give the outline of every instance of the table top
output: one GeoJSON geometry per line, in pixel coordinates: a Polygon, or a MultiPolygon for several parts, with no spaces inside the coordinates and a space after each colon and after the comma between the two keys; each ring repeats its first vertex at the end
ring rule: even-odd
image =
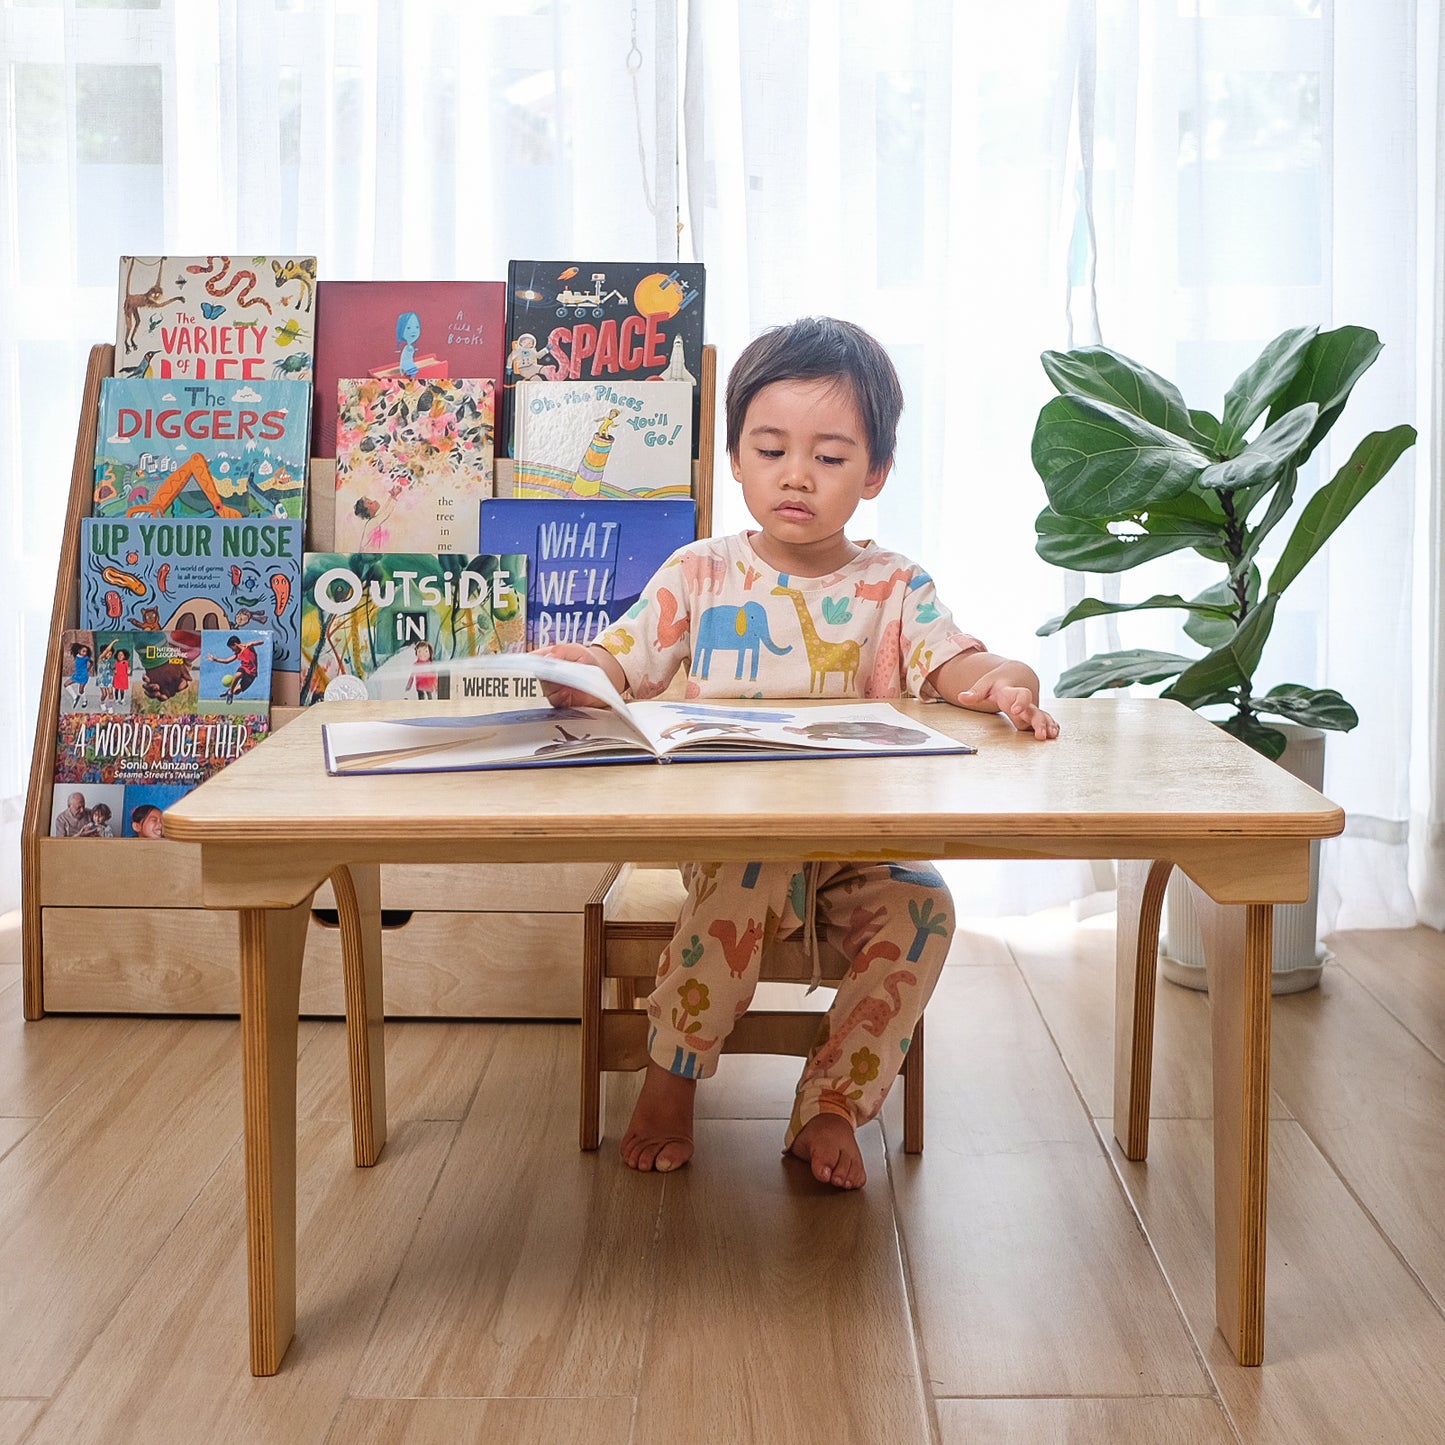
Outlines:
{"type": "Polygon", "coordinates": [[[1283,849],[1297,864],[1300,843],[1341,833],[1345,816],[1338,806],[1181,704],[1158,699],[1058,699],[1062,736],[1048,744],[1015,732],[1005,718],[910,700],[898,701],[900,710],[977,747],[977,754],[895,758],[553,767],[506,771],[331,777],[324,772],[320,736],[322,721],[414,715],[423,710],[476,711],[466,703],[324,703],[312,706],[165,812],[166,837],[260,857],[263,850],[340,861],[675,861],[680,858],[941,857],[1176,857],[1180,859],[1253,842],[1257,857],[1283,849]]]}

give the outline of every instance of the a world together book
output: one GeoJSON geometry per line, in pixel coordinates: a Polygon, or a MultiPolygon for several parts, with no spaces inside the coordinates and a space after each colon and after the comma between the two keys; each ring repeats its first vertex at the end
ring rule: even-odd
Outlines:
{"type": "Polygon", "coordinates": [[[688,382],[536,382],[517,394],[513,495],[524,498],[684,500],[692,495],[692,387],[688,382]]]}
{"type": "Polygon", "coordinates": [[[509,265],[501,434],[510,441],[527,384],[539,381],[666,380],[686,382],[693,387],[693,428],[697,434],[697,388],[702,366],[705,272],[701,263],[514,260],[509,265]]]}
{"type": "Polygon", "coordinates": [[[208,381],[311,380],[315,345],[316,258],[309,256],[211,256],[124,256],[120,257],[115,355],[115,376],[208,381]]]}
{"type": "Polygon", "coordinates": [[[308,553],[304,557],[301,596],[301,656],[300,701],[304,705],[331,698],[448,698],[453,696],[450,663],[487,654],[520,652],[524,649],[528,600],[527,557],[520,555],[404,553],[308,553]]]}
{"type": "Polygon", "coordinates": [[[481,503],[480,546],[490,552],[523,553],[528,557],[527,646],[535,648],[558,642],[591,643],[637,602],[647,582],[674,551],[696,539],[696,509],[693,501],[587,501],[496,499],[481,503]]]}
{"type": "Polygon", "coordinates": [[[300,381],[204,381],[107,378],[102,381],[95,454],[94,515],[109,517],[142,516],[305,517],[311,387],[300,381]]]}
{"type": "Polygon", "coordinates": [[[300,595],[303,523],[298,520],[271,518],[83,518],[81,524],[79,583],[79,624],[88,629],[134,628],[155,631],[260,628],[271,631],[275,671],[296,672],[300,662],[300,595]]]}
{"type": "Polygon", "coordinates": [[[70,630],[61,639],[61,685],[51,834],[62,837],[162,837],[160,814],[171,803],[256,744],[269,731],[272,649],[270,634],[256,629],[214,630],[70,630]]]}
{"type": "Polygon", "coordinates": [[[342,379],[336,450],[334,545],[339,551],[458,552],[475,544],[478,503],[494,494],[493,408],[494,382],[490,379],[390,378],[342,379]]]}
{"type": "Polygon", "coordinates": [[[616,764],[646,762],[703,762],[973,753],[977,750],[904,714],[885,701],[824,705],[751,702],[743,705],[657,700],[626,703],[600,668],[534,653],[517,657],[479,659],[465,666],[471,675],[527,676],[589,695],[601,706],[547,707],[464,716],[426,715],[403,719],[322,723],[323,748],[327,772],[334,775],[487,770],[577,764],[616,764]]]}
{"type": "Polygon", "coordinates": [[[322,281],[318,283],[313,456],[335,457],[337,440],[338,383],[343,379],[376,378],[501,378],[503,365],[506,285],[501,281],[322,281]]]}

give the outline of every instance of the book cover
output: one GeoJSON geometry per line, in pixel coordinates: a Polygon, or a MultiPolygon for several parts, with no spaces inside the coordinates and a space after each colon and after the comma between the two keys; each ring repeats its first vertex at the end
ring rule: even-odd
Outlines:
{"type": "Polygon", "coordinates": [[[319,281],[316,309],[315,385],[312,454],[319,457],[335,457],[339,380],[368,377],[483,378],[496,381],[502,376],[506,285],[501,281],[337,281],[319,281]]]}
{"type": "Polygon", "coordinates": [[[471,716],[435,716],[379,721],[361,720],[322,724],[326,770],[333,775],[398,772],[463,771],[573,764],[746,761],[975,753],[976,749],[905,714],[888,702],[853,702],[829,705],[775,703],[718,704],[683,701],[624,702],[600,667],[534,654],[478,662],[477,672],[522,675],[571,690],[570,702],[584,695],[601,704],[534,708],[471,716]]]}
{"type": "Polygon", "coordinates": [[[337,435],[334,545],[338,550],[452,553],[472,545],[478,502],[493,494],[493,380],[482,379],[365,378],[339,381],[340,404],[337,435]]]}
{"type": "Polygon", "coordinates": [[[313,371],[316,258],[309,256],[216,256],[124,256],[120,257],[115,358],[115,376],[208,381],[310,380],[313,371]]]}
{"type": "Polygon", "coordinates": [[[271,688],[271,637],[261,630],[73,630],[63,633],[60,709],[54,775],[52,837],[162,837],[160,814],[167,806],[258,742],[268,732],[271,688]]]}
{"type": "Polygon", "coordinates": [[[684,499],[692,495],[692,387],[684,381],[618,382],[535,382],[518,393],[513,494],[523,498],[684,499]]]}
{"type": "Polygon", "coordinates": [[[270,518],[83,518],[81,524],[79,587],[79,625],[88,629],[134,628],[155,631],[259,628],[271,631],[274,669],[293,672],[299,669],[299,629],[303,523],[298,520],[270,518]]]}
{"type": "Polygon", "coordinates": [[[632,607],[653,574],[678,548],[695,540],[696,510],[693,501],[584,502],[495,499],[481,503],[481,545],[492,551],[524,553],[528,560],[527,642],[530,648],[561,642],[590,643],[632,607]]]}
{"type": "Polygon", "coordinates": [[[301,602],[301,704],[306,705],[325,698],[442,698],[474,694],[453,688],[453,663],[490,653],[518,652],[524,648],[528,590],[526,557],[490,554],[309,553],[304,557],[301,602]]]}
{"type": "Polygon", "coordinates": [[[110,378],[102,381],[95,456],[94,515],[109,517],[138,516],[305,517],[311,387],[298,381],[227,382],[110,378]]]}
{"type": "Polygon", "coordinates": [[[705,273],[701,263],[676,263],[515,260],[509,263],[501,436],[510,439],[525,385],[535,381],[674,380],[692,384],[694,453],[698,428],[697,382],[701,374],[705,273]]]}

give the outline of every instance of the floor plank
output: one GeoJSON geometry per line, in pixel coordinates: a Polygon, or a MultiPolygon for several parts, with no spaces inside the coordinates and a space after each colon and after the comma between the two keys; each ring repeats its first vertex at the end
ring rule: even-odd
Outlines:
{"type": "Polygon", "coordinates": [[[37,1119],[0,1116],[0,1158],[4,1157],[29,1131],[37,1121],[37,1119]]]}
{"type": "Polygon", "coordinates": [[[1192,1327],[1234,1426],[1245,1441],[1431,1441],[1445,1438],[1445,1319],[1431,1304],[1296,1122],[1278,1120],[1271,1130],[1266,1295],[1265,1364],[1253,1369],[1237,1365],[1213,1323],[1211,1128],[1205,1121],[1161,1120],[1148,1163],[1130,1163],[1113,1148],[1113,1157],[1192,1327]]]}
{"type": "Polygon", "coordinates": [[[1335,963],[1368,989],[1395,1018],[1438,1057],[1445,1061],[1445,934],[1424,926],[1388,932],[1340,932],[1326,940],[1335,955],[1335,963]]]}
{"type": "Polygon", "coordinates": [[[671,1445],[675,1440],[876,1442],[928,1440],[930,1431],[890,1204],[880,1132],[872,1125],[860,1135],[870,1184],[847,1195],[815,1182],[801,1164],[781,1157],[776,1130],[769,1122],[715,1120],[699,1124],[697,1156],[687,1169],[667,1179],[656,1257],[659,1282],[638,1391],[635,1445],[671,1445]]]}
{"type": "Polygon", "coordinates": [[[1236,1439],[1218,1402],[1206,1397],[1148,1397],[1132,1399],[1000,1399],[940,1400],[938,1406],[941,1445],[1038,1445],[1042,1442],[1099,1442],[1103,1445],[1233,1445],[1236,1439]]]}
{"type": "MultiPolygon", "coordinates": [[[[85,1079],[84,1087],[72,1088],[0,1162],[0,1336],[8,1342],[0,1357],[0,1395],[51,1395],[216,1170],[241,1129],[237,1028],[225,1022],[136,1020],[125,1023],[126,1037],[72,1079],[85,1079]]],[[[89,1031],[67,1020],[45,1020],[53,1037],[89,1031]]],[[[83,1070],[83,1060],[71,1058],[71,1068],[83,1070]]]]}
{"type": "Polygon", "coordinates": [[[0,1445],[19,1445],[34,1422],[38,1418],[46,1403],[43,1399],[0,1399],[0,1445]]]}
{"type": "Polygon", "coordinates": [[[629,1445],[633,1408],[632,1397],[577,1399],[382,1400],[352,1399],[339,1412],[324,1445],[450,1445],[460,1442],[525,1442],[529,1445],[571,1445],[584,1440],[590,1445],[629,1445]]]}
{"type": "Polygon", "coordinates": [[[638,1176],[623,1167],[612,1148],[585,1154],[576,1147],[577,1028],[565,1025],[499,1025],[495,1050],[383,1313],[374,1344],[363,1358],[353,1383],[354,1394],[372,1397],[608,1396],[632,1391],[651,1304],[653,1266],[647,1246],[662,1186],[662,1176],[638,1176]]]}
{"type": "Polygon", "coordinates": [[[299,1132],[297,1331],[278,1375],[260,1380],[251,1376],[247,1346],[243,1151],[239,1143],[58,1393],[31,1438],[31,1445],[106,1445],[117,1440],[320,1442],[346,1397],[347,1386],[456,1131],[455,1124],[410,1122],[400,1125],[373,1169],[354,1168],[348,1132],[326,1122],[303,1122],[299,1132]]]}

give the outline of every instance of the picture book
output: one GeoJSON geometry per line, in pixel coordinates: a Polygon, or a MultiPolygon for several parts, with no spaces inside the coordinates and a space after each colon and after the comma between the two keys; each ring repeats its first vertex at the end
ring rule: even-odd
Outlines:
{"type": "Polygon", "coordinates": [[[525,386],[536,381],[670,380],[687,382],[694,387],[693,420],[694,450],[698,427],[697,383],[701,374],[705,273],[701,263],[676,263],[514,260],[509,264],[501,436],[511,439],[525,386]]]}
{"type": "Polygon", "coordinates": [[[450,663],[484,654],[519,652],[524,648],[528,590],[527,559],[520,555],[365,553],[309,553],[304,557],[301,596],[301,660],[300,701],[304,705],[326,698],[446,698],[452,696],[450,663]]]}
{"type": "Polygon", "coordinates": [[[451,553],[472,545],[478,501],[493,494],[493,380],[485,379],[366,378],[340,380],[336,462],[336,500],[334,544],[338,550],[451,553]]]}
{"type": "Polygon", "coordinates": [[[316,258],[309,256],[270,257],[217,255],[213,256],[120,256],[114,374],[119,377],[220,381],[311,380],[315,337],[316,258]]]}
{"type": "Polygon", "coordinates": [[[92,629],[136,628],[153,631],[261,628],[271,631],[274,670],[294,672],[299,669],[300,593],[303,524],[299,520],[270,518],[85,518],[81,520],[79,626],[92,629]]]}
{"type": "Polygon", "coordinates": [[[62,635],[61,697],[54,777],[52,837],[162,837],[161,813],[170,804],[259,741],[268,732],[271,688],[271,636],[259,630],[71,630],[62,635]]]}
{"type": "Polygon", "coordinates": [[[565,641],[591,643],[634,605],[654,572],[679,548],[695,540],[696,512],[693,501],[584,502],[495,499],[481,503],[481,545],[489,551],[526,554],[528,583],[527,640],[529,648],[565,641]]]}
{"type": "Polygon", "coordinates": [[[856,702],[823,706],[781,703],[716,704],[682,701],[624,702],[601,668],[536,654],[483,660],[473,664],[477,672],[516,673],[577,690],[597,700],[602,706],[544,707],[469,716],[434,715],[395,720],[352,720],[322,724],[326,769],[332,775],[477,770],[591,763],[700,762],[973,753],[977,750],[921,723],[886,702],[856,702]]]}
{"type": "Polygon", "coordinates": [[[310,386],[298,381],[195,382],[173,379],[109,378],[102,381],[95,456],[94,515],[109,517],[137,516],[304,517],[308,460],[310,386]]]}
{"type": "Polygon", "coordinates": [[[486,378],[495,381],[502,375],[506,285],[501,281],[325,281],[319,281],[316,310],[315,383],[312,454],[319,457],[335,457],[339,380],[369,377],[442,378],[486,378]]]}
{"type": "Polygon", "coordinates": [[[514,496],[527,498],[684,499],[692,495],[692,388],[687,382],[598,382],[536,382],[519,392],[514,443],[514,496]]]}

